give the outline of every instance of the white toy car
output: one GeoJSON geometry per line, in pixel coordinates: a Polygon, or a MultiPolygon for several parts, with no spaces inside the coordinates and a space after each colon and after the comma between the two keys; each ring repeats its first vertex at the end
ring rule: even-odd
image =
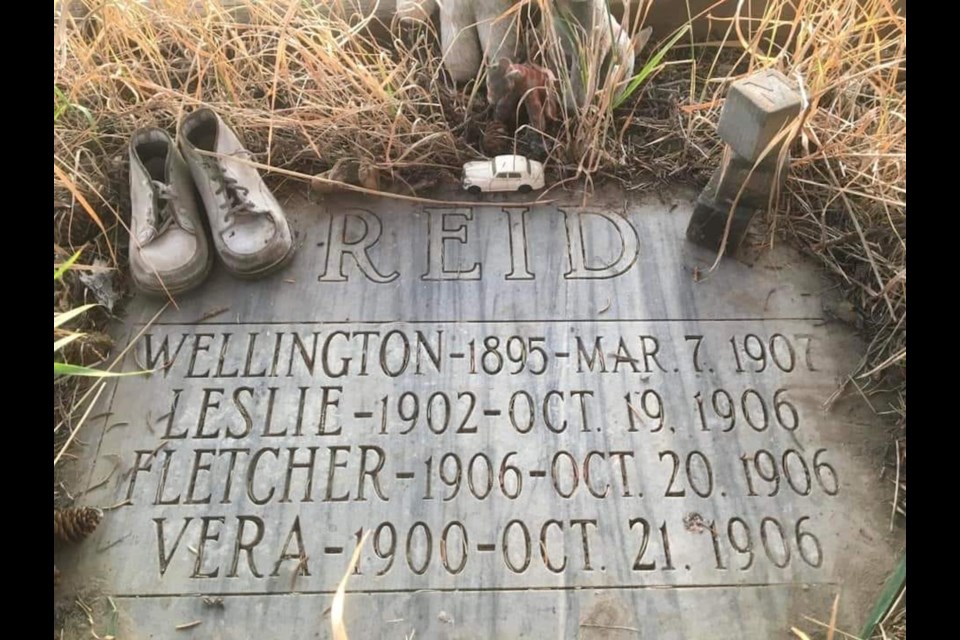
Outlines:
{"type": "Polygon", "coordinates": [[[524,193],[544,188],[544,167],[541,163],[519,155],[501,155],[489,160],[468,162],[463,165],[462,186],[471,193],[503,191],[517,191],[524,193]]]}

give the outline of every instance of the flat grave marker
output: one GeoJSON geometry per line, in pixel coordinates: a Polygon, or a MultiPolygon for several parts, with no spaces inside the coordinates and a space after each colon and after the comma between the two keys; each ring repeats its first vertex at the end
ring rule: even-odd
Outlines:
{"type": "MultiPolygon", "coordinates": [[[[160,313],[163,301],[133,299],[117,335],[136,340],[122,370],[156,369],[151,375],[120,378],[102,395],[105,415],[87,425],[77,465],[79,504],[112,507],[91,539],[57,560],[65,577],[80,576],[116,603],[123,638],[330,638],[329,606],[357,543],[369,534],[346,588],[345,623],[352,638],[402,638],[787,638],[805,614],[827,619],[834,596],[841,593],[841,623],[856,631],[898,555],[904,533],[888,531],[891,488],[876,480],[887,432],[855,392],[834,393],[862,356],[863,345],[848,327],[824,318],[830,283],[792,251],[778,246],[751,267],[728,258],[709,277],[694,278],[714,257],[683,239],[693,204],[688,194],[642,199],[607,190],[592,196],[525,208],[504,208],[509,197],[486,197],[473,206],[422,205],[345,195],[314,203],[295,199],[286,203],[301,246],[289,269],[259,282],[238,281],[217,268],[207,283],[160,313]]],[[[471,198],[451,190],[447,199],[471,198]]]]}

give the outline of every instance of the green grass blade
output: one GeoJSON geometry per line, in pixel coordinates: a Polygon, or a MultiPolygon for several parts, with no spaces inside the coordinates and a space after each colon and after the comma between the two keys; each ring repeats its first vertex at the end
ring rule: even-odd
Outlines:
{"type": "Polygon", "coordinates": [[[84,366],[67,364],[67,363],[54,362],[54,375],[82,376],[89,377],[105,378],[110,377],[119,377],[137,375],[148,373],[148,371],[125,372],[123,373],[104,371],[84,366]]]}
{"type": "Polygon", "coordinates": [[[66,322],[80,315],[91,308],[98,306],[97,304],[91,303],[76,308],[59,314],[55,314],[54,319],[54,328],[57,328],[66,322]]]}
{"type": "Polygon", "coordinates": [[[83,249],[79,250],[65,262],[57,269],[55,270],[54,277],[55,282],[61,279],[63,275],[76,261],[80,256],[83,249]]]}
{"type": "MultiPolygon", "coordinates": [[[[561,33],[560,38],[566,38],[573,50],[572,55],[576,56],[578,63],[579,78],[581,83],[581,87],[587,87],[587,67],[583,53],[583,47],[579,36],[580,32],[576,28],[576,21],[572,13],[567,10],[558,7],[557,20],[554,24],[558,27],[561,33]]],[[[573,79],[566,68],[561,74],[561,79],[564,83],[566,91],[573,93],[573,79]]]]}
{"type": "Polygon", "coordinates": [[[96,129],[96,121],[94,117],[89,109],[79,104],[71,104],[72,107],[84,115],[91,129],[96,129]]]}
{"type": "Polygon", "coordinates": [[[630,98],[637,89],[659,66],[662,60],[666,54],[687,31],[690,25],[685,25],[658,51],[654,54],[634,77],[630,81],[623,91],[613,102],[612,108],[617,108],[630,98]]]}
{"type": "Polygon", "coordinates": [[[906,557],[904,553],[895,571],[888,579],[880,596],[873,609],[863,630],[859,636],[864,639],[872,637],[877,627],[887,614],[896,599],[905,585],[906,575],[906,557]]]}
{"type": "Polygon", "coordinates": [[[58,102],[55,108],[54,117],[54,123],[56,124],[59,119],[69,106],[69,102],[63,92],[58,87],[54,86],[54,92],[58,102]]]}
{"type": "Polygon", "coordinates": [[[84,336],[86,334],[80,333],[74,333],[58,340],[54,344],[54,352],[56,353],[68,344],[79,338],[84,336]]]}
{"type": "Polygon", "coordinates": [[[60,118],[69,108],[73,108],[83,114],[87,121],[91,129],[96,129],[96,121],[93,115],[89,109],[79,104],[69,102],[68,98],[58,87],[54,86],[54,90],[55,96],[60,103],[55,106],[54,119],[55,125],[60,118]]]}

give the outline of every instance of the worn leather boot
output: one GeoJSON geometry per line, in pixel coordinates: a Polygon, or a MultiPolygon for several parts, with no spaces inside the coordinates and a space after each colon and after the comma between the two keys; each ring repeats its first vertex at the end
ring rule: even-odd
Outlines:
{"type": "Polygon", "coordinates": [[[180,145],[206,210],[214,245],[226,268],[238,277],[255,278],[268,274],[283,266],[294,254],[292,234],[284,213],[276,199],[266,186],[257,170],[242,160],[251,156],[232,129],[213,110],[202,108],[187,116],[180,125],[180,145]],[[200,152],[214,152],[221,157],[206,155],[200,152]]]}
{"type": "Polygon", "coordinates": [[[213,256],[206,237],[190,171],[170,135],[162,129],[145,128],[134,132],[129,143],[131,214],[131,243],[129,252],[132,276],[135,284],[144,292],[162,295],[182,293],[200,284],[209,273],[213,256]]]}

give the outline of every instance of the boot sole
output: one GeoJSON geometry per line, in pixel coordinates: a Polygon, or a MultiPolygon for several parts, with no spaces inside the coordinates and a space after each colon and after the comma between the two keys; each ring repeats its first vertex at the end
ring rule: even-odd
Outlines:
{"type": "Polygon", "coordinates": [[[208,277],[213,265],[213,258],[211,254],[202,271],[193,279],[184,284],[177,287],[166,287],[166,289],[159,287],[150,287],[137,282],[135,284],[139,290],[149,295],[162,296],[168,295],[173,296],[188,292],[201,285],[208,277]]]}

